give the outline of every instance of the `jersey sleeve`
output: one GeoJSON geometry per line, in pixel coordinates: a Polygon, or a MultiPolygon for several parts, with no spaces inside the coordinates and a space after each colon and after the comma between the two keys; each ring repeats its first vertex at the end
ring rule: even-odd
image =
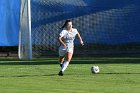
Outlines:
{"type": "Polygon", "coordinates": [[[65,35],[66,31],[64,30],[62,30],[59,35],[59,37],[63,37],[65,35]]]}
{"type": "Polygon", "coordinates": [[[75,30],[75,34],[78,34],[78,30],[77,29],[73,29],[75,30]]]}

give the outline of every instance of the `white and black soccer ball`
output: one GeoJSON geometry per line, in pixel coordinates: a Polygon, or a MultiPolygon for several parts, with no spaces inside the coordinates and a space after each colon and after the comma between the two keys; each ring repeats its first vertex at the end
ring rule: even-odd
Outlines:
{"type": "Polygon", "coordinates": [[[97,66],[92,66],[91,68],[91,72],[95,74],[99,73],[100,71],[99,67],[97,66]]]}

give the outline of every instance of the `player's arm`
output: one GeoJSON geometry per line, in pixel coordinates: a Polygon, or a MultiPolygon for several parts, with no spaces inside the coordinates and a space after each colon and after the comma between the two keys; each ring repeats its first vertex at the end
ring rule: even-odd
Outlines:
{"type": "Polygon", "coordinates": [[[58,41],[65,49],[66,47],[66,45],[63,41],[61,36],[58,37],[58,41]]]}
{"type": "Polygon", "coordinates": [[[79,32],[78,31],[77,35],[80,41],[81,45],[84,45],[83,41],[79,32]]]}

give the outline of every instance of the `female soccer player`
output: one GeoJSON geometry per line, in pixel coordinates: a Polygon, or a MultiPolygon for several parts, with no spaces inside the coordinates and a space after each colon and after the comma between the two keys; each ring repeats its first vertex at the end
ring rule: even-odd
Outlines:
{"type": "Polygon", "coordinates": [[[71,60],[73,54],[74,46],[74,40],[76,35],[77,35],[80,41],[81,45],[85,45],[84,44],[79,32],[76,30],[78,29],[72,28],[72,21],[70,20],[66,20],[63,26],[62,27],[63,30],[61,31],[59,35],[58,40],[60,44],[59,51],[59,60],[61,68],[59,73],[58,74],[59,76],[63,76],[63,73],[69,64],[71,60]],[[64,62],[64,58],[66,58],[65,60],[64,62]]]}

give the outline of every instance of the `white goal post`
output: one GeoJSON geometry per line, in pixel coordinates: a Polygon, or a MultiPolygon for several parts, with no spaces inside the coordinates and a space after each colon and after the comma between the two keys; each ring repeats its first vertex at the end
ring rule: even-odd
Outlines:
{"type": "Polygon", "coordinates": [[[19,59],[32,59],[32,47],[31,32],[31,13],[30,0],[20,0],[20,27],[19,36],[19,40],[18,55],[19,59]]]}

